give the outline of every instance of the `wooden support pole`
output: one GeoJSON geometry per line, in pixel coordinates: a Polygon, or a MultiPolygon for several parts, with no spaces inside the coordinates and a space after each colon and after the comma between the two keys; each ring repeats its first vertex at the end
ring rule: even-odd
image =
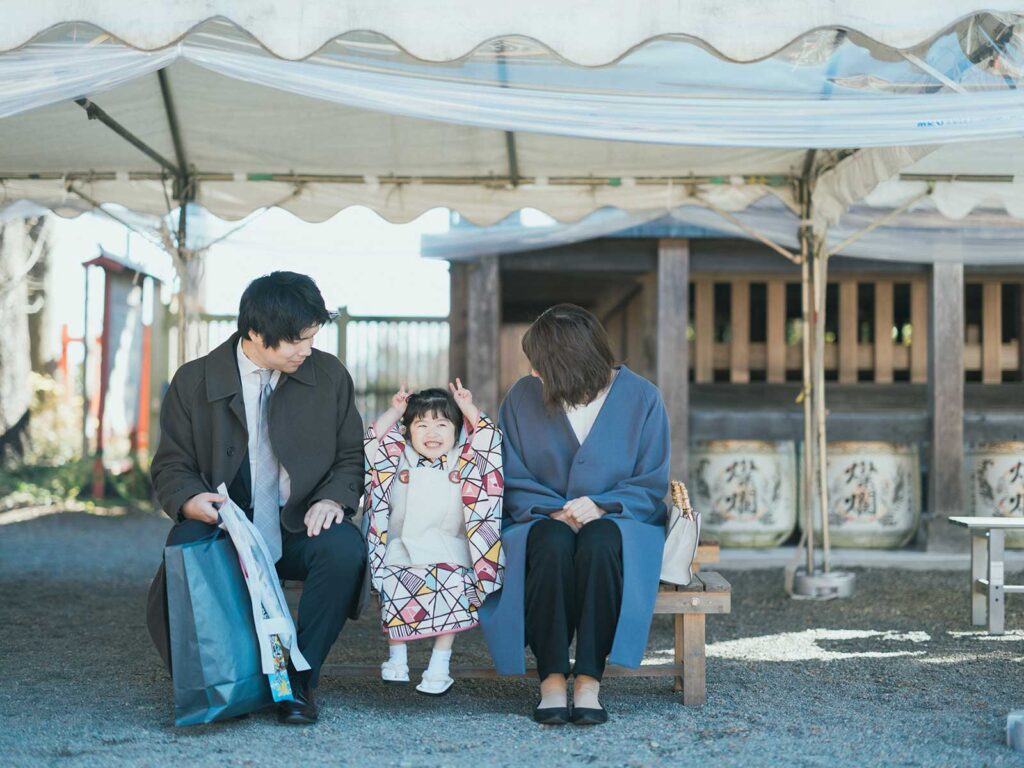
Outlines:
{"type": "Polygon", "coordinates": [[[876,383],[893,383],[893,353],[892,332],[894,313],[894,286],[892,281],[878,281],[875,285],[874,350],[874,379],[876,383]]]}
{"type": "Polygon", "coordinates": [[[449,262],[450,282],[449,341],[449,377],[453,382],[455,377],[467,377],[468,317],[468,280],[470,265],[463,262],[449,262]]]}
{"type": "Polygon", "coordinates": [[[340,306],[337,311],[337,315],[335,319],[337,334],[336,351],[336,355],[341,363],[347,366],[347,333],[349,321],[349,314],[347,306],[340,306]]]}
{"type": "Polygon", "coordinates": [[[839,285],[838,381],[845,384],[858,382],[858,283],[854,280],[842,280],[839,285]]]}
{"type": "Polygon", "coordinates": [[[673,478],[688,479],[688,409],[689,401],[687,324],[689,295],[689,241],[677,239],[659,240],[658,251],[657,299],[657,381],[668,413],[671,441],[671,472],[673,478]]]}
{"type": "Polygon", "coordinates": [[[500,400],[500,347],[501,297],[499,259],[498,255],[485,255],[470,268],[468,283],[467,385],[474,392],[474,399],[484,411],[495,413],[500,400]]]}
{"type": "Polygon", "coordinates": [[[713,381],[714,373],[713,361],[714,345],[714,284],[709,280],[700,280],[695,287],[695,383],[709,383],[713,381]]]}
{"type": "Polygon", "coordinates": [[[749,383],[750,379],[750,282],[743,280],[734,280],[731,286],[730,319],[731,328],[730,351],[730,381],[734,383],[749,383]]]}
{"type": "Polygon", "coordinates": [[[767,283],[767,318],[766,341],[767,346],[766,379],[768,383],[781,383],[785,382],[786,366],[786,343],[785,334],[786,312],[786,283],[780,280],[772,280],[767,283]]]}
{"type": "Polygon", "coordinates": [[[962,263],[937,263],[932,266],[931,283],[929,350],[929,405],[931,425],[931,460],[929,464],[929,500],[930,524],[927,529],[928,549],[934,551],[963,551],[962,537],[946,521],[947,517],[964,513],[965,494],[963,485],[964,447],[963,413],[964,409],[964,272],[962,263]]]}
{"type": "Polygon", "coordinates": [[[928,377],[928,284],[922,280],[915,280],[911,285],[911,327],[912,331],[910,356],[911,360],[910,379],[912,383],[927,383],[928,377]]]}
{"type": "Polygon", "coordinates": [[[1016,305],[1017,315],[1016,336],[1018,356],[1018,373],[1020,381],[1024,381],[1024,284],[1018,283],[1016,286],[1016,305]]]}
{"type": "Polygon", "coordinates": [[[996,384],[1002,382],[1001,358],[1002,336],[1002,285],[998,282],[987,282],[983,285],[982,318],[982,381],[986,384],[996,384]]]}
{"type": "MultiPolygon", "coordinates": [[[[629,308],[627,323],[627,337],[630,350],[630,364],[636,366],[631,369],[652,380],[658,380],[658,360],[659,299],[658,295],[659,281],[656,267],[653,273],[641,276],[639,280],[641,290],[629,308]]],[[[685,344],[687,317],[675,320],[681,323],[682,340],[685,344]]],[[[684,375],[688,378],[690,372],[686,371],[684,375]]],[[[689,289],[684,282],[684,288],[689,289]]]]}

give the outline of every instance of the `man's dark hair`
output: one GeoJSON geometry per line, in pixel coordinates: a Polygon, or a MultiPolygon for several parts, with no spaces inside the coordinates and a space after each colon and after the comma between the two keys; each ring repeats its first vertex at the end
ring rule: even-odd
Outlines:
{"type": "Polygon", "coordinates": [[[314,326],[322,326],[332,317],[316,284],[309,276],[288,271],[276,271],[251,281],[241,297],[238,320],[238,331],[246,339],[252,330],[261,335],[265,346],[276,349],[282,341],[293,342],[300,340],[302,331],[314,326]]]}
{"type": "Polygon", "coordinates": [[[416,418],[429,415],[435,418],[446,418],[454,424],[456,441],[461,433],[463,418],[459,409],[452,395],[448,390],[440,388],[429,388],[413,394],[408,398],[406,410],[402,418],[402,425],[408,430],[416,418]]]}
{"type": "Polygon", "coordinates": [[[609,385],[614,361],[607,335],[602,325],[592,313],[574,304],[559,304],[548,309],[537,318],[526,332],[522,340],[522,348],[532,367],[539,374],[542,381],[545,402],[551,407],[575,406],[589,403],[609,385]]]}

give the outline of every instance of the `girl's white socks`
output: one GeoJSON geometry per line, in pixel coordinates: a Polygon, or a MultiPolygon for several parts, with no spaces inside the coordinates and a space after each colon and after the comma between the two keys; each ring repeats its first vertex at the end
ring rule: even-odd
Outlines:
{"type": "Polygon", "coordinates": [[[397,643],[395,644],[389,644],[389,663],[407,666],[407,647],[406,643],[397,643]]]}
{"type": "Polygon", "coordinates": [[[427,671],[433,673],[440,675],[449,676],[450,662],[452,655],[452,649],[440,650],[436,648],[432,651],[427,671]]]}

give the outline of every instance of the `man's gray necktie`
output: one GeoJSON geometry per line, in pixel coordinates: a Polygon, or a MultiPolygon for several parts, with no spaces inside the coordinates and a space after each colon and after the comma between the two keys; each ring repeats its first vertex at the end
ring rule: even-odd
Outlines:
{"type": "Polygon", "coordinates": [[[268,422],[269,401],[273,391],[271,384],[272,369],[260,369],[259,423],[257,433],[257,448],[255,465],[254,492],[254,525],[260,531],[275,562],[281,557],[282,549],[280,523],[279,490],[279,463],[274,453],[270,442],[268,422]]]}

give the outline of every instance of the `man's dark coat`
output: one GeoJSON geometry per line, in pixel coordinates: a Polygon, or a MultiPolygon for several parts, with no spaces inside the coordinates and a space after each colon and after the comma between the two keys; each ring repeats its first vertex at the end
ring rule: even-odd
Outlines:
{"type": "MultiPolygon", "coordinates": [[[[358,508],[364,471],[362,419],[354,407],[352,378],[336,357],[315,349],[295,373],[282,375],[269,402],[269,432],[273,451],[290,476],[291,493],[281,515],[284,528],[295,533],[304,529],[304,514],[313,502],[326,498],[352,510],[358,508]]],[[[183,365],[174,376],[162,405],[160,417],[161,437],[150,470],[161,506],[170,517],[181,520],[181,506],[195,494],[215,490],[221,482],[230,487],[248,454],[248,433],[235,349],[240,337],[237,333],[206,356],[183,365]]]]}

